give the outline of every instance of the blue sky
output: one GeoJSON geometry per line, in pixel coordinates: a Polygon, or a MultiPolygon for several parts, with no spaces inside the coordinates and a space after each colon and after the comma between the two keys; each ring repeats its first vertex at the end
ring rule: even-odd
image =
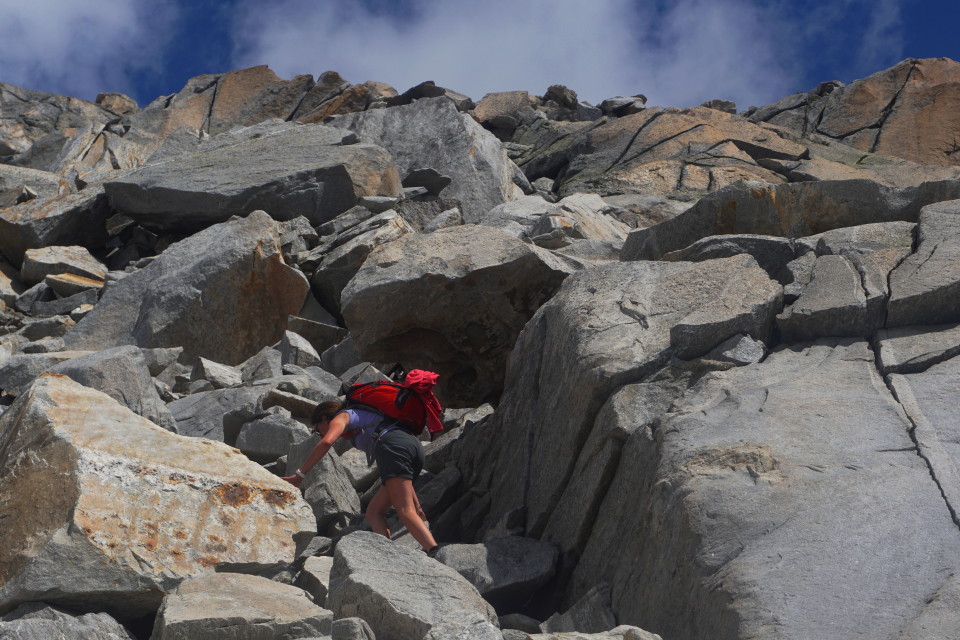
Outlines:
{"type": "Polygon", "coordinates": [[[740,108],[768,103],[826,80],[850,81],[888,67],[907,57],[949,57],[960,61],[960,0],[482,0],[30,0],[0,0],[5,45],[0,50],[0,81],[31,89],[92,99],[100,92],[119,91],[131,95],[143,106],[159,96],[177,92],[189,77],[266,63],[283,78],[335,70],[352,82],[383,81],[402,91],[426,79],[479,99],[487,92],[524,89],[541,95],[550,83],[566,84],[591,103],[616,95],[646,94],[653,105],[689,106],[714,98],[734,99],[740,108]]]}

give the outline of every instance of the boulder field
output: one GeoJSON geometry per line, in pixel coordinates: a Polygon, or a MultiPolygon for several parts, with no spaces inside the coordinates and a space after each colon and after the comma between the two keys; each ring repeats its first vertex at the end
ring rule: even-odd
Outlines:
{"type": "Polygon", "coordinates": [[[142,108],[123,94],[102,93],[94,103],[0,84],[0,638],[440,640],[950,639],[960,637],[960,423],[953,405],[960,379],[960,62],[911,59],[847,86],[835,81],[742,113],[722,99],[686,109],[648,105],[640,93],[588,105],[569,87],[491,93],[477,100],[428,81],[402,92],[377,81],[353,85],[334,72],[283,80],[265,66],[201,76],[142,108]],[[425,463],[416,491],[441,549],[429,558],[390,512],[391,539],[371,533],[361,514],[382,482],[363,454],[340,442],[296,488],[279,478],[296,470],[319,440],[309,424],[313,408],[357,384],[415,368],[437,371],[444,430],[424,439],[425,463]]]}

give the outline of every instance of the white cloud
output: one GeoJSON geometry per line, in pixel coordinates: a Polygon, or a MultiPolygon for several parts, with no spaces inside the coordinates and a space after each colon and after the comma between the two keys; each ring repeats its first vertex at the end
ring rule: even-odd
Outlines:
{"type": "Polygon", "coordinates": [[[4,42],[0,55],[1,81],[27,88],[69,95],[91,100],[100,92],[116,91],[132,93],[133,87],[129,74],[133,70],[151,69],[156,63],[158,50],[166,41],[169,26],[175,13],[174,0],[0,0],[0,11],[4,25],[4,42]]]}
{"type": "Polygon", "coordinates": [[[646,94],[652,103],[686,106],[719,97],[754,103],[770,102],[793,90],[797,80],[777,54],[781,36],[769,23],[773,12],[745,0],[677,0],[664,12],[651,3],[628,0],[488,0],[481,2],[462,0],[412,0],[412,15],[401,18],[371,11],[359,2],[344,3],[310,0],[280,0],[269,5],[246,0],[235,34],[237,44],[236,67],[267,63],[283,77],[334,69],[353,82],[381,80],[402,90],[428,79],[478,99],[487,92],[523,89],[540,94],[552,83],[566,84],[592,103],[616,95],[646,94]]]}

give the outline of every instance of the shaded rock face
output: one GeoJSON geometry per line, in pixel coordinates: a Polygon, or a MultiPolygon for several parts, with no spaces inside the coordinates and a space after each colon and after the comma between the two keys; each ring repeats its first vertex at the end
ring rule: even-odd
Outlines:
{"type": "Polygon", "coordinates": [[[839,86],[821,96],[813,92],[792,96],[757,110],[749,116],[751,120],[767,122],[795,129],[808,136],[816,134],[841,141],[862,151],[903,158],[925,165],[960,165],[960,150],[956,149],[955,139],[960,131],[960,63],[944,58],[932,59],[908,59],[891,68],[844,86],[839,86]]]}
{"type": "Polygon", "coordinates": [[[0,471],[2,475],[0,532],[6,542],[0,554],[0,607],[5,610],[32,599],[78,608],[95,607],[133,618],[155,610],[161,597],[185,577],[210,572],[219,562],[270,563],[294,558],[298,538],[313,536],[313,520],[308,507],[289,486],[226,446],[172,435],[129,411],[107,396],[56,375],[46,375],[0,418],[0,471]]]}
{"type": "Polygon", "coordinates": [[[278,245],[276,225],[264,212],[255,212],[249,216],[215,226],[172,246],[161,257],[107,289],[98,305],[65,338],[75,349],[84,344],[99,349],[126,344],[148,347],[183,347],[187,361],[200,356],[225,364],[237,364],[256,352],[264,343],[272,344],[282,337],[288,316],[298,311],[308,288],[305,277],[285,264],[278,245]]]}
{"type": "Polygon", "coordinates": [[[476,406],[500,392],[506,358],[518,333],[540,304],[546,301],[574,267],[501,231],[485,227],[468,225],[426,235],[408,235],[373,252],[342,293],[343,315],[348,326],[358,327],[352,336],[361,355],[373,361],[412,361],[441,374],[440,394],[450,406],[476,406]]]}

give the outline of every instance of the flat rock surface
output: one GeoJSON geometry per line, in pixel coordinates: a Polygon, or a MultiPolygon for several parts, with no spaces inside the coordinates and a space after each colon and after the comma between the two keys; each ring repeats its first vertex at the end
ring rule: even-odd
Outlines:
{"type": "Polygon", "coordinates": [[[879,348],[879,361],[882,367],[882,373],[914,373],[922,371],[935,364],[960,354],[960,325],[952,324],[948,325],[902,327],[880,330],[875,337],[879,348]]]}
{"type": "Polygon", "coordinates": [[[315,224],[325,222],[353,206],[359,196],[396,196],[399,192],[399,177],[392,157],[381,148],[370,144],[339,145],[343,132],[323,126],[286,124],[256,127],[265,130],[258,135],[245,135],[242,130],[224,134],[198,146],[196,151],[148,166],[104,185],[113,208],[152,226],[164,229],[178,228],[193,230],[262,208],[279,220],[304,215],[315,224]]]}
{"type": "Polygon", "coordinates": [[[202,637],[212,640],[238,640],[242,638],[314,638],[330,634],[333,613],[314,604],[301,589],[257,576],[229,573],[218,573],[185,580],[174,592],[165,598],[157,616],[152,637],[156,640],[185,640],[202,637]]]}

